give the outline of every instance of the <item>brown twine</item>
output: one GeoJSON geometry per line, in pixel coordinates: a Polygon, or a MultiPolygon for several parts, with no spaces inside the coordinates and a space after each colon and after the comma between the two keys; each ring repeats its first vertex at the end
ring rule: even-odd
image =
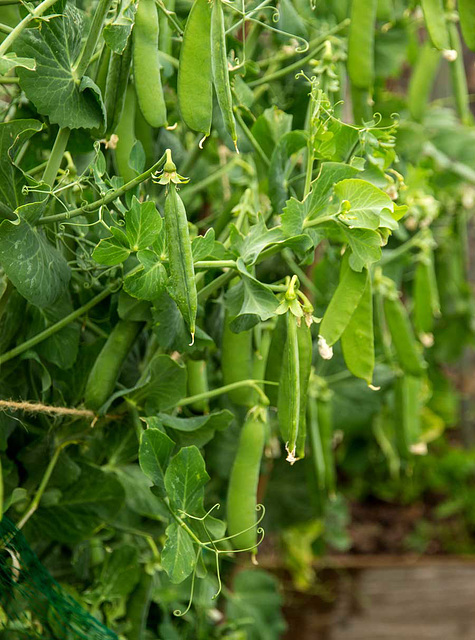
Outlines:
{"type": "Polygon", "coordinates": [[[33,403],[24,401],[20,402],[0,400],[0,410],[5,410],[22,411],[30,413],[42,413],[52,415],[86,417],[95,420],[97,417],[93,411],[85,409],[79,409],[46,405],[39,403],[33,403]]]}

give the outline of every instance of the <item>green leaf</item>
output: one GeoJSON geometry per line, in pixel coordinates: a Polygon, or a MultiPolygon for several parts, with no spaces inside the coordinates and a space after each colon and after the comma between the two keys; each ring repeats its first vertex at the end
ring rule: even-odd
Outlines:
{"type": "Polygon", "coordinates": [[[154,301],[154,305],[152,310],[154,323],[153,328],[159,345],[166,351],[178,351],[182,353],[192,350],[199,347],[203,348],[213,343],[213,340],[199,327],[196,328],[195,341],[195,345],[190,347],[190,335],[182,316],[175,302],[168,293],[162,292],[154,301]]]}
{"type": "Polygon", "coordinates": [[[162,229],[163,223],[162,218],[158,212],[154,202],[148,201],[141,203],[133,196],[130,209],[125,213],[126,229],[126,233],[129,244],[132,251],[138,251],[142,249],[146,249],[152,245],[158,237],[162,229]]]}
{"type": "Polygon", "coordinates": [[[167,573],[171,582],[177,584],[183,582],[192,572],[196,562],[196,556],[190,535],[180,526],[174,522],[167,527],[166,532],[167,539],[163,548],[161,555],[161,565],[167,573]]]}
{"type": "Polygon", "coordinates": [[[209,480],[203,457],[196,446],[190,446],[181,449],[171,460],[165,474],[165,486],[170,503],[172,507],[176,512],[181,511],[194,515],[201,515],[203,508],[204,487],[209,480]]]}
{"type": "Polygon", "coordinates": [[[208,443],[213,437],[216,431],[227,429],[235,417],[230,411],[226,410],[216,411],[207,415],[187,418],[182,418],[166,414],[160,413],[153,419],[165,427],[177,431],[173,436],[180,446],[186,446],[193,445],[201,447],[208,443]]]}
{"type": "Polygon", "coordinates": [[[73,68],[83,46],[84,28],[83,13],[69,2],[60,15],[41,22],[41,28],[26,28],[15,42],[14,50],[20,57],[35,58],[37,70],[33,71],[21,67],[17,67],[17,74],[20,80],[20,85],[27,97],[42,115],[48,116],[50,122],[61,127],[90,129],[103,127],[105,122],[105,112],[100,90],[91,79],[85,76],[79,80],[75,77],[73,68]]]}
{"type": "Polygon", "coordinates": [[[133,27],[136,10],[136,4],[127,0],[123,0],[120,4],[119,10],[113,21],[105,26],[102,33],[104,40],[111,50],[118,54],[122,54],[126,46],[133,27]]]}
{"type": "Polygon", "coordinates": [[[356,271],[361,271],[364,267],[368,267],[381,259],[381,236],[375,231],[363,229],[358,229],[342,228],[352,251],[349,262],[352,269],[356,271]]]}
{"type": "Polygon", "coordinates": [[[131,593],[139,580],[141,571],[138,556],[138,551],[136,547],[131,545],[123,544],[107,555],[99,578],[99,584],[97,588],[102,601],[112,601],[116,598],[126,597],[131,593]]]}
{"type": "Polygon", "coordinates": [[[149,368],[148,381],[138,388],[127,394],[136,403],[145,407],[148,413],[156,413],[170,409],[176,406],[181,398],[185,397],[186,393],[186,368],[165,354],[161,354],[154,357],[150,364],[149,368]]]}
{"type": "Polygon", "coordinates": [[[32,71],[36,70],[36,63],[34,59],[30,58],[24,58],[18,57],[15,53],[11,52],[0,57],[0,75],[4,75],[10,70],[16,67],[23,67],[32,71]]]}
{"type": "Polygon", "coordinates": [[[269,287],[259,281],[248,272],[241,258],[237,259],[237,267],[242,279],[242,288],[238,285],[236,289],[234,301],[234,306],[238,308],[237,312],[232,311],[231,315],[235,316],[246,315],[256,315],[261,321],[265,321],[273,316],[279,304],[279,300],[269,287]]]}
{"type": "Polygon", "coordinates": [[[192,239],[192,245],[193,263],[204,259],[212,255],[213,253],[215,241],[215,232],[213,228],[209,228],[204,236],[200,235],[192,239]]]}
{"type": "Polygon", "coordinates": [[[40,307],[50,307],[66,289],[70,279],[71,273],[65,258],[46,239],[41,231],[25,222],[18,224],[13,224],[5,220],[0,226],[0,263],[8,277],[20,293],[31,303],[40,307]]]}
{"type": "Polygon", "coordinates": [[[141,468],[135,464],[130,464],[125,466],[115,469],[115,473],[125,491],[125,501],[126,507],[136,514],[155,520],[161,520],[168,521],[170,515],[168,510],[162,499],[150,491],[154,484],[143,472],[141,468]]]}
{"type": "Polygon", "coordinates": [[[165,290],[167,279],[167,274],[165,268],[155,253],[150,250],[143,250],[138,252],[137,256],[142,265],[141,269],[127,276],[124,280],[124,290],[130,295],[136,298],[144,300],[153,301],[165,290]]]}
{"type": "Polygon", "coordinates": [[[279,140],[272,155],[269,172],[269,195],[275,212],[280,214],[288,197],[287,176],[287,169],[292,155],[296,153],[306,146],[307,142],[307,132],[295,130],[284,134],[279,140]]]}
{"type": "Polygon", "coordinates": [[[122,245],[116,238],[110,237],[111,238],[102,239],[94,250],[92,256],[94,260],[100,264],[103,264],[109,266],[115,266],[125,261],[130,256],[131,251],[122,245]]]}
{"type": "Polygon", "coordinates": [[[349,202],[349,209],[345,211],[338,216],[340,220],[352,228],[360,228],[376,230],[380,225],[392,229],[397,229],[398,225],[396,221],[384,211],[388,209],[391,214],[394,208],[394,203],[388,195],[367,181],[358,179],[346,179],[335,185],[334,192],[341,202],[345,201],[349,202]],[[381,224],[381,216],[383,217],[385,223],[381,224]]]}
{"type": "Polygon", "coordinates": [[[165,488],[164,481],[165,471],[175,444],[163,431],[155,427],[157,422],[161,422],[155,417],[144,418],[149,428],[141,434],[139,452],[139,463],[142,470],[165,497],[165,488]]]}

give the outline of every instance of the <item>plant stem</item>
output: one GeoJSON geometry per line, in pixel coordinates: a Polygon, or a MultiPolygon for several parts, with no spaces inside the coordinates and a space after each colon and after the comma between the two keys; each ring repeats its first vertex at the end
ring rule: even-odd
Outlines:
{"type": "Polygon", "coordinates": [[[20,35],[24,29],[28,26],[30,22],[39,17],[58,1],[56,0],[44,0],[33,10],[24,17],[13,29],[0,45],[0,56],[2,56],[6,53],[13,43],[20,35]]]}
{"type": "Polygon", "coordinates": [[[70,134],[70,129],[66,128],[60,128],[57,135],[43,175],[43,181],[51,187],[53,186],[60,167],[69,138],[70,134]]]}
{"type": "Polygon", "coordinates": [[[420,239],[423,232],[419,231],[411,238],[397,248],[392,250],[388,250],[383,253],[380,263],[381,266],[390,263],[390,262],[399,258],[416,245],[420,239]]]}
{"type": "Polygon", "coordinates": [[[210,260],[208,261],[204,260],[202,261],[198,261],[194,263],[194,268],[236,268],[236,262],[233,260],[210,260]]]}
{"type": "Polygon", "coordinates": [[[0,84],[19,84],[19,79],[18,77],[10,76],[0,76],[0,84]]]}
{"type": "Polygon", "coordinates": [[[304,65],[308,63],[322,49],[326,36],[309,54],[295,62],[270,74],[264,76],[248,83],[248,86],[252,88],[277,80],[295,71],[300,71],[304,65]]]}
{"type": "Polygon", "coordinates": [[[0,355],[0,365],[23,353],[56,333],[83,315],[111,294],[117,287],[117,281],[109,285],[100,293],[85,304],[63,318],[57,322],[16,347],[0,355]]]}
{"type": "Polygon", "coordinates": [[[299,279],[307,288],[313,295],[317,295],[317,289],[312,281],[295,261],[293,258],[292,253],[289,249],[285,249],[282,253],[283,256],[288,265],[294,272],[299,278],[299,279]]]}
{"type": "Polygon", "coordinates": [[[36,224],[47,224],[51,222],[65,222],[75,217],[97,211],[100,207],[108,204],[122,195],[135,187],[151,176],[157,170],[164,164],[166,155],[165,154],[153,165],[147,170],[130,181],[117,189],[112,191],[96,201],[69,211],[53,215],[40,218],[36,224]]]}
{"type": "Polygon", "coordinates": [[[261,159],[268,168],[270,165],[270,161],[264,152],[262,148],[258,142],[255,138],[250,130],[247,126],[237,108],[235,108],[234,111],[236,119],[243,130],[244,133],[248,139],[251,144],[254,148],[261,159]]]}
{"type": "Polygon", "coordinates": [[[8,34],[12,32],[13,30],[13,28],[8,25],[1,23],[0,24],[0,32],[8,34]]]}
{"type": "Polygon", "coordinates": [[[235,389],[247,386],[256,390],[265,406],[268,405],[269,401],[267,397],[259,386],[258,384],[266,381],[258,380],[248,379],[239,381],[202,393],[182,399],[177,403],[177,406],[183,406],[193,404],[193,403],[219,396],[235,389]]]}
{"type": "Polygon", "coordinates": [[[103,23],[109,9],[112,0],[99,0],[98,4],[93,17],[86,42],[73,70],[74,75],[78,84],[86,71],[90,63],[102,29],[103,23]]]}
{"type": "Polygon", "coordinates": [[[183,36],[183,29],[181,25],[176,16],[175,12],[169,11],[161,0],[154,0],[158,8],[165,16],[168,21],[172,26],[179,36],[183,36]]]}
{"type": "Polygon", "coordinates": [[[181,192],[183,198],[200,191],[207,187],[210,184],[221,178],[222,176],[231,171],[238,162],[238,158],[234,157],[227,164],[223,166],[219,169],[213,172],[207,177],[197,183],[183,188],[181,192]]]}
{"type": "Polygon", "coordinates": [[[235,275],[233,271],[229,270],[219,276],[207,285],[202,288],[198,293],[198,300],[202,303],[206,301],[210,295],[211,295],[221,287],[225,285],[228,281],[232,279],[235,275]]]}

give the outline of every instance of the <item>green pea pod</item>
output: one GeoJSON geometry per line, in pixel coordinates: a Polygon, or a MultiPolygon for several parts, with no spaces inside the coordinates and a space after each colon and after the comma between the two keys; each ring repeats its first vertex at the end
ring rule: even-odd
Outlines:
{"type": "Polygon", "coordinates": [[[136,101],[135,92],[132,86],[128,85],[127,87],[124,108],[122,114],[115,132],[119,138],[115,150],[115,158],[118,174],[127,182],[136,177],[137,173],[133,168],[129,166],[129,158],[136,140],[135,135],[135,121],[136,101]]]}
{"type": "Polygon", "coordinates": [[[282,366],[279,384],[278,407],[278,421],[281,434],[286,446],[288,454],[287,460],[292,464],[296,459],[296,448],[298,436],[300,419],[300,392],[301,388],[300,373],[299,350],[297,319],[289,310],[286,315],[287,329],[287,335],[284,347],[282,366]]]}
{"type": "Polygon", "coordinates": [[[319,390],[318,397],[310,396],[308,402],[308,417],[310,442],[313,464],[317,481],[317,486],[323,495],[333,495],[335,492],[335,467],[333,449],[333,426],[332,413],[331,392],[326,388],[319,390]]]}
{"type": "Polygon", "coordinates": [[[106,111],[106,136],[109,137],[116,129],[120,121],[124,108],[130,71],[132,52],[132,47],[130,39],[122,54],[111,53],[105,87],[105,96],[104,100],[106,111]]]}
{"type": "Polygon", "coordinates": [[[326,466],[323,445],[318,417],[318,407],[316,398],[310,397],[308,401],[307,410],[307,418],[309,433],[310,448],[311,452],[313,467],[317,483],[317,487],[322,495],[327,493],[326,470],[326,466]]]}
{"type": "MultiPolygon", "coordinates": [[[[265,380],[272,382],[279,382],[282,368],[283,350],[283,346],[286,340],[287,324],[285,315],[278,316],[276,325],[272,333],[272,337],[267,358],[265,373],[265,380]]],[[[271,406],[277,407],[278,401],[278,386],[274,385],[265,385],[265,393],[269,399],[271,406]]]]}
{"type": "Polygon", "coordinates": [[[191,333],[193,344],[194,340],[197,310],[197,292],[191,245],[188,226],[188,221],[184,205],[177,192],[175,183],[170,181],[164,209],[166,236],[170,273],[169,290],[170,294],[175,301],[191,333]]]}
{"type": "Polygon", "coordinates": [[[209,136],[212,122],[212,81],[211,58],[211,8],[208,0],[195,0],[187,20],[180,52],[177,90],[180,110],[183,120],[189,128],[195,131],[202,132],[205,136],[209,136]]]}
{"type": "Polygon", "coordinates": [[[344,256],[341,268],[339,283],[323,317],[319,330],[319,338],[324,340],[329,347],[336,343],[348,325],[359,303],[365,289],[367,282],[367,270],[363,269],[361,273],[350,269],[348,251],[344,256]]]}
{"type": "Polygon", "coordinates": [[[372,382],[375,361],[374,346],[373,313],[373,303],[372,286],[370,274],[366,271],[366,286],[358,305],[341,337],[341,342],[344,359],[349,370],[353,375],[366,381],[369,386],[372,382]]]}
{"type": "MultiPolygon", "coordinates": [[[[197,360],[189,359],[187,362],[187,377],[188,395],[192,396],[205,393],[209,390],[208,387],[206,360],[197,360]]],[[[199,413],[207,413],[209,410],[209,405],[207,399],[195,402],[190,405],[192,410],[199,413]]]]}
{"type": "Polygon", "coordinates": [[[153,127],[167,126],[167,114],[161,80],[161,66],[159,60],[159,20],[155,0],[139,0],[133,32],[134,50],[133,54],[134,72],[134,82],[140,109],[146,121],[153,127]]]}
{"type": "Polygon", "coordinates": [[[266,433],[265,413],[263,409],[257,413],[251,410],[246,419],[241,432],[237,451],[232,469],[228,488],[227,513],[228,535],[234,536],[231,541],[235,549],[251,549],[253,554],[257,554],[257,526],[257,493],[261,461],[264,448],[266,433]]]}
{"type": "Polygon", "coordinates": [[[119,320],[113,329],[97,358],[88,377],[85,390],[85,407],[97,411],[112,394],[123,363],[136,339],[143,325],[141,322],[119,320]]]}
{"type": "Polygon", "coordinates": [[[153,594],[154,580],[154,575],[151,575],[144,571],[139,583],[133,591],[127,601],[127,620],[130,625],[127,635],[128,640],[142,640],[145,636],[148,616],[153,594]]]}
{"type": "Polygon", "coordinates": [[[458,0],[458,8],[462,33],[466,44],[473,51],[475,51],[475,0],[458,0]]]}
{"type": "Polygon", "coordinates": [[[440,50],[446,50],[450,49],[450,45],[445,16],[445,13],[443,0],[421,0],[422,7],[424,14],[425,21],[429,35],[434,46],[435,47],[440,50]]]}
{"type": "Polygon", "coordinates": [[[414,452],[413,448],[419,441],[421,433],[421,422],[420,418],[421,404],[421,394],[423,378],[409,375],[404,375],[397,380],[395,390],[396,409],[395,414],[397,422],[396,427],[396,439],[399,451],[402,456],[406,457],[414,452]]]}
{"type": "Polygon", "coordinates": [[[102,96],[105,97],[105,91],[111,55],[111,49],[105,44],[104,44],[99,61],[96,72],[95,77],[95,82],[101,91],[102,96]]]}
{"type": "Polygon", "coordinates": [[[424,117],[431,92],[440,63],[441,53],[436,49],[434,49],[430,42],[426,41],[420,50],[417,60],[410,79],[408,91],[408,108],[413,119],[420,122],[424,117]]]}
{"type": "MultiPolygon", "coordinates": [[[[253,367],[252,336],[252,330],[244,331],[237,334],[231,331],[230,327],[230,323],[232,319],[226,311],[221,344],[221,366],[223,377],[223,383],[226,385],[243,380],[252,378],[253,367]]],[[[236,404],[249,407],[255,402],[255,393],[248,387],[241,387],[228,392],[228,397],[236,404]]]]}
{"type": "Polygon", "coordinates": [[[413,298],[414,304],[413,312],[414,326],[417,334],[432,334],[433,330],[434,322],[433,310],[431,298],[431,286],[429,270],[429,266],[424,255],[418,262],[415,270],[413,298]]]}
{"type": "MultiPolygon", "coordinates": [[[[172,38],[173,32],[167,16],[163,12],[159,12],[159,21],[160,43],[160,51],[169,56],[172,56],[172,38]]],[[[168,61],[162,59],[163,71],[164,76],[167,78],[171,77],[175,71],[173,65],[168,61]]],[[[164,4],[167,10],[173,12],[175,9],[175,0],[165,0],[164,4]]]]}
{"type": "Polygon", "coordinates": [[[398,297],[386,297],[383,303],[385,320],[389,330],[396,353],[398,361],[402,369],[407,373],[414,376],[419,376],[423,375],[425,368],[425,363],[418,349],[408,315],[404,306],[398,297]]]}
{"type": "Polygon", "coordinates": [[[456,23],[450,22],[448,26],[449,39],[451,50],[455,52],[454,58],[449,61],[449,65],[457,112],[462,122],[467,125],[471,124],[473,119],[471,114],[466,75],[464,64],[462,47],[456,23]]]}
{"type": "Polygon", "coordinates": [[[374,39],[377,4],[377,0],[352,0],[351,9],[351,18],[350,29],[348,39],[348,72],[352,85],[361,89],[369,89],[373,87],[375,74],[374,67],[374,39]]]}
{"type": "Polygon", "coordinates": [[[213,80],[218,102],[226,128],[230,135],[237,151],[237,137],[236,126],[234,117],[226,47],[226,41],[223,6],[221,0],[213,0],[211,24],[212,67],[213,80]]]}
{"type": "Polygon", "coordinates": [[[296,446],[297,459],[301,459],[305,457],[305,451],[307,427],[307,413],[306,411],[310,376],[312,364],[312,337],[310,328],[302,317],[301,323],[297,330],[297,336],[299,352],[299,367],[300,389],[300,400],[299,421],[298,436],[296,446]]]}

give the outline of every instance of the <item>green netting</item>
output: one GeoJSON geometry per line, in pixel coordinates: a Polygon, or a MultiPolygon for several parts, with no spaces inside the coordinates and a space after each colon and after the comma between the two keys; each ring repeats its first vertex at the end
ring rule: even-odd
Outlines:
{"type": "Polygon", "coordinates": [[[0,638],[7,640],[22,640],[26,638],[50,640],[117,640],[117,635],[96,620],[58,584],[40,562],[23,535],[8,518],[4,517],[0,524],[0,630],[0,638]]]}

